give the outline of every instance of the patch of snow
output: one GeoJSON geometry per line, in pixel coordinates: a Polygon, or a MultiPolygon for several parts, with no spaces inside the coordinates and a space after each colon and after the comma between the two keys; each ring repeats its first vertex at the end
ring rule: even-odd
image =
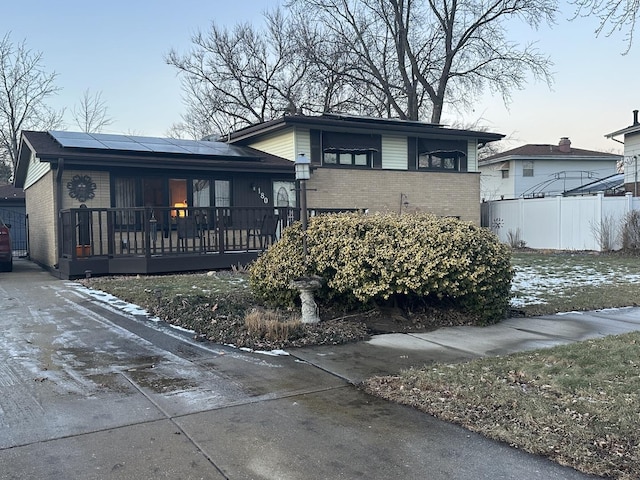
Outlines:
{"type": "Polygon", "coordinates": [[[88,288],[76,283],[73,283],[68,286],[73,286],[77,291],[86,295],[96,300],[109,305],[120,311],[133,316],[145,316],[154,321],[159,321],[159,318],[151,316],[149,312],[137,305],[125,302],[118,298],[108,293],[98,290],[88,288]]]}
{"type": "Polygon", "coordinates": [[[195,331],[190,329],[185,328],[174,324],[169,324],[169,327],[179,331],[182,331],[186,333],[195,333],[195,331]]]}
{"type": "Polygon", "coordinates": [[[572,268],[569,276],[566,271],[559,272],[553,271],[544,265],[537,266],[516,266],[511,288],[512,296],[510,303],[512,307],[520,307],[531,305],[548,303],[544,297],[564,295],[568,289],[586,286],[597,286],[622,281],[632,284],[640,284],[640,274],[632,274],[619,270],[599,271],[589,266],[579,266],[572,268]]]}
{"type": "Polygon", "coordinates": [[[254,351],[254,353],[266,355],[271,356],[287,356],[291,355],[287,352],[283,350],[279,349],[274,349],[276,350],[266,351],[254,351]]]}

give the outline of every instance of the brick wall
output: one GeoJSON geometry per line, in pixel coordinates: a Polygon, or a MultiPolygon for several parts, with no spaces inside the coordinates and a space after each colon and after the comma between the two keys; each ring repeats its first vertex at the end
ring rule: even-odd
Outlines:
{"type": "Polygon", "coordinates": [[[57,209],[55,205],[54,173],[50,171],[25,191],[26,209],[29,219],[29,242],[30,258],[40,264],[52,268],[57,262],[57,241],[55,223],[57,217],[56,213],[57,209]]]}
{"type": "Polygon", "coordinates": [[[308,204],[310,208],[368,208],[370,212],[383,211],[400,212],[402,195],[402,212],[418,211],[431,213],[441,216],[456,216],[464,220],[480,224],[480,173],[461,173],[377,170],[356,170],[320,168],[314,171],[308,185],[308,204]]]}
{"type": "Polygon", "coordinates": [[[62,177],[62,209],[77,208],[83,203],[89,208],[107,208],[111,207],[110,192],[110,177],[109,172],[100,171],[78,170],[64,170],[62,177]],[[81,202],[77,199],[71,198],[68,194],[67,184],[72,180],[75,175],[85,176],[89,176],[96,185],[94,192],[94,198],[81,202]]]}

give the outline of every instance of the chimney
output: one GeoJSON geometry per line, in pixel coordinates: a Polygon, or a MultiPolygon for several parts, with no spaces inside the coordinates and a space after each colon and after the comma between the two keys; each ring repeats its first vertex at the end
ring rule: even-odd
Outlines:
{"type": "Polygon", "coordinates": [[[563,137],[560,139],[559,146],[559,151],[563,153],[569,153],[571,150],[571,142],[568,137],[563,137]]]}
{"type": "Polygon", "coordinates": [[[638,110],[633,110],[633,126],[635,126],[639,124],[638,117],[638,110]]]}

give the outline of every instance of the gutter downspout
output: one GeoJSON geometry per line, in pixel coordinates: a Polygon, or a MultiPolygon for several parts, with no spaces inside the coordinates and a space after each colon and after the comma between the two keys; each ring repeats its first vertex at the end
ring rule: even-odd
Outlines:
{"type": "Polygon", "coordinates": [[[637,197],[638,195],[638,156],[634,155],[635,166],[634,171],[634,196],[637,197]]]}

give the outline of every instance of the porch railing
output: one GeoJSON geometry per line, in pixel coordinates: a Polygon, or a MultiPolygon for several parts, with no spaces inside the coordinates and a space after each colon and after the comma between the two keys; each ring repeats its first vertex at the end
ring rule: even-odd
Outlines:
{"type": "MultiPolygon", "coordinates": [[[[285,228],[300,218],[300,209],[286,207],[209,207],[205,208],[191,207],[178,208],[166,207],[141,207],[137,208],[77,208],[60,211],[61,239],[61,254],[63,258],[109,257],[143,256],[145,257],[263,251],[278,239],[285,228]]],[[[333,213],[347,210],[309,209],[310,216],[326,213],[333,213]]]]}

